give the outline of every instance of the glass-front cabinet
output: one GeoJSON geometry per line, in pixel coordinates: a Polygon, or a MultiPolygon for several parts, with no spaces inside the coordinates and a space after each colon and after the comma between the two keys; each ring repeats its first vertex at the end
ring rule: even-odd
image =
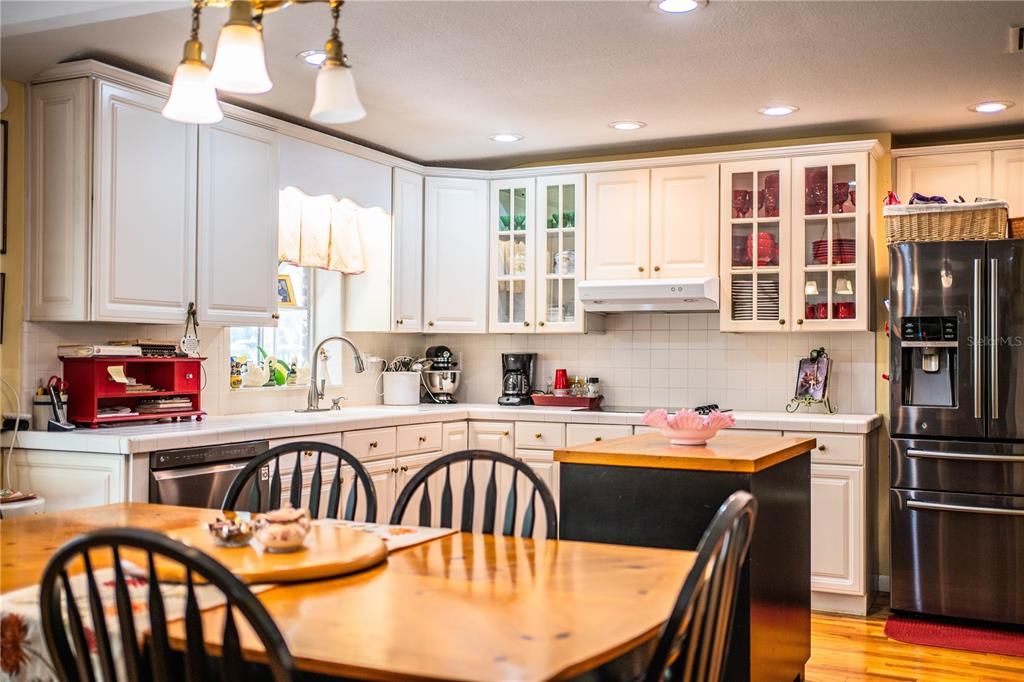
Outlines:
{"type": "MultiPolygon", "coordinates": [[[[495,181],[491,183],[491,239],[492,249],[490,287],[490,332],[514,332],[531,330],[535,315],[534,271],[532,266],[537,232],[535,223],[534,194],[535,181],[531,178],[495,181]]],[[[453,245],[456,255],[458,245],[453,245]]]]}
{"type": "Polygon", "coordinates": [[[585,270],[583,259],[585,254],[584,233],[584,174],[541,177],[537,179],[537,228],[536,279],[537,293],[536,324],[538,333],[567,332],[584,332],[584,318],[579,299],[577,286],[585,270]]]}
{"type": "Polygon", "coordinates": [[[764,161],[737,162],[721,166],[720,272],[721,276],[720,324],[722,331],[774,331],[786,329],[789,305],[790,215],[789,189],[790,181],[790,159],[772,159],[764,161]]]}
{"type": "Polygon", "coordinates": [[[869,316],[868,283],[869,203],[867,154],[854,153],[792,159],[793,185],[792,204],[793,226],[793,305],[791,314],[798,328],[824,331],[867,330],[869,316]]]}

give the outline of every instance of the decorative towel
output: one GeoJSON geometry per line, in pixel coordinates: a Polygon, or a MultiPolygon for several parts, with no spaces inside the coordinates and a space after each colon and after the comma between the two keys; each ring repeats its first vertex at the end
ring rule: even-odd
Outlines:
{"type": "Polygon", "coordinates": [[[329,269],[330,231],[332,210],[337,201],[335,197],[327,194],[315,197],[304,196],[302,201],[301,220],[300,258],[298,265],[325,269],[329,269]]]}
{"type": "Polygon", "coordinates": [[[339,200],[332,195],[309,196],[293,186],[280,191],[279,204],[279,262],[286,262],[302,267],[313,267],[350,274],[362,274],[367,268],[361,235],[368,229],[380,229],[381,225],[389,228],[388,215],[380,208],[365,209],[349,199],[339,200]]]}
{"type": "Polygon", "coordinates": [[[295,187],[288,187],[280,192],[279,201],[279,261],[298,265],[300,261],[301,226],[302,204],[305,194],[295,187]]]}
{"type": "Polygon", "coordinates": [[[362,219],[362,214],[368,209],[363,209],[354,202],[348,199],[342,199],[332,207],[331,222],[331,238],[328,269],[342,272],[344,274],[360,274],[366,270],[360,233],[360,226],[362,219]]]}

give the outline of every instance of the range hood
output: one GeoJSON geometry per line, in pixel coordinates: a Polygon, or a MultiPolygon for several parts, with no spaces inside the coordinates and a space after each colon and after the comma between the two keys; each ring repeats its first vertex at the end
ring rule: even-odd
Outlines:
{"type": "Polygon", "coordinates": [[[583,310],[590,312],[620,312],[643,311],[678,312],[691,311],[717,311],[719,307],[719,279],[715,277],[696,277],[692,278],[648,280],[591,280],[580,283],[579,289],[583,310]]]}

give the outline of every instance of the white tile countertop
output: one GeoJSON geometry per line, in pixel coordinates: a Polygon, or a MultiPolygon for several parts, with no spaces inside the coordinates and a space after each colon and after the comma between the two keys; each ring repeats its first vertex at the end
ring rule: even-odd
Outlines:
{"type": "MultiPolygon", "coordinates": [[[[345,407],[340,410],[315,413],[277,412],[205,417],[201,422],[186,422],[115,426],[96,429],[82,428],[66,433],[53,433],[38,431],[18,432],[16,447],[22,449],[117,454],[127,454],[255,440],[265,440],[440,421],[486,420],[541,421],[573,423],[641,425],[641,415],[635,413],[583,412],[568,408],[535,407],[500,407],[489,404],[345,407]]],[[[876,414],[827,414],[734,411],[737,429],[753,429],[868,434],[881,424],[883,418],[876,414]]],[[[11,433],[6,431],[0,438],[0,446],[10,447],[11,433]]]]}

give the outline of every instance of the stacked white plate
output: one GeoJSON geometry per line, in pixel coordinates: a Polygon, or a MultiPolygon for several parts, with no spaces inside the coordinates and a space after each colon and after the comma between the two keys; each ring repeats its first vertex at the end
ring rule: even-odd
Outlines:
{"type": "Polygon", "coordinates": [[[751,279],[737,279],[733,281],[732,290],[732,315],[734,320],[753,320],[753,283],[751,279]]]}
{"type": "Polygon", "coordinates": [[[767,279],[759,281],[757,293],[758,311],[758,320],[774,320],[779,319],[780,302],[779,281],[767,279]]]}

